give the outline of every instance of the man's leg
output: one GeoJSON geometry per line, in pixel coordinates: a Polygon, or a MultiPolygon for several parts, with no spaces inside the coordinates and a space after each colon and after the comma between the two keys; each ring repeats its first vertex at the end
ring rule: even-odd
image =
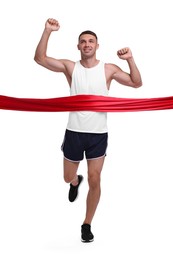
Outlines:
{"type": "Polygon", "coordinates": [[[78,184],[78,179],[77,172],[79,164],[79,162],[76,162],[70,161],[64,158],[64,178],[65,182],[70,183],[75,186],[76,185],[78,184]]]}
{"type": "Polygon", "coordinates": [[[101,173],[103,166],[105,158],[105,156],[104,156],[97,159],[89,160],[87,161],[88,165],[88,179],[89,189],[87,197],[86,206],[86,214],[85,218],[84,223],[89,224],[91,224],[91,222],[94,216],[97,206],[99,202],[101,192],[100,181],[101,173]]]}
{"type": "Polygon", "coordinates": [[[64,158],[64,180],[68,183],[70,183],[70,187],[69,191],[68,198],[70,202],[74,202],[76,199],[78,195],[78,190],[81,183],[83,179],[83,176],[81,175],[77,175],[77,171],[79,164],[79,162],[76,162],[70,161],[64,158]]]}

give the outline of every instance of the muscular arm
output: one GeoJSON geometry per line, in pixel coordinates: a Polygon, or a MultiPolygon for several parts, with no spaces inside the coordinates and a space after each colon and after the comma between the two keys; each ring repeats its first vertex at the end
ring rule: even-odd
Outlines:
{"type": "Polygon", "coordinates": [[[34,59],[38,64],[50,70],[57,72],[63,72],[66,76],[68,79],[71,74],[72,69],[74,65],[74,62],[64,59],[57,59],[50,57],[47,56],[47,51],[48,41],[52,31],[58,31],[60,27],[59,22],[54,19],[48,19],[45,25],[45,28],[36,49],[34,59]]]}
{"type": "Polygon", "coordinates": [[[118,51],[117,54],[119,57],[119,58],[127,61],[129,67],[130,73],[125,72],[122,70],[117,66],[116,65],[114,66],[115,72],[112,76],[112,78],[121,84],[129,86],[136,88],[142,86],[142,81],[140,73],[136,65],[133,57],[131,52],[129,48],[125,48],[118,51]]]}

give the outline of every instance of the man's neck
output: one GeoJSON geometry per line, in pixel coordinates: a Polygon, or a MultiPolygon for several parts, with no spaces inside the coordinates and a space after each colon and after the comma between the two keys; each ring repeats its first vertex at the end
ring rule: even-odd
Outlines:
{"type": "Polygon", "coordinates": [[[81,59],[80,61],[81,65],[85,67],[86,68],[91,68],[96,66],[99,62],[99,60],[95,59],[91,58],[93,59],[81,59]]]}

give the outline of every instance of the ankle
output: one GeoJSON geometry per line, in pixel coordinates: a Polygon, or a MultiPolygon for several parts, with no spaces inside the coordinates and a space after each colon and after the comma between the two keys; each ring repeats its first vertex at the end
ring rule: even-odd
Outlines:
{"type": "Polygon", "coordinates": [[[72,181],[71,180],[71,184],[74,186],[77,186],[79,181],[78,180],[78,175],[76,175],[72,181]]]}

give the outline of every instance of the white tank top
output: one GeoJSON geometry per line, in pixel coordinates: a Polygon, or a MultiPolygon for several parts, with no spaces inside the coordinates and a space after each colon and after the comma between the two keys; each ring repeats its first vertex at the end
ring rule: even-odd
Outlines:
{"type": "MultiPolygon", "coordinates": [[[[84,94],[93,95],[97,95],[108,96],[108,89],[106,83],[105,71],[104,67],[104,63],[100,61],[97,65],[91,68],[86,68],[81,65],[80,61],[76,61],[74,69],[72,75],[72,81],[70,91],[70,95],[80,95],[84,94]]],[[[68,131],[69,130],[80,132],[99,133],[103,133],[107,132],[107,112],[99,112],[81,111],[78,112],[70,112],[67,127],[68,131]]]]}

